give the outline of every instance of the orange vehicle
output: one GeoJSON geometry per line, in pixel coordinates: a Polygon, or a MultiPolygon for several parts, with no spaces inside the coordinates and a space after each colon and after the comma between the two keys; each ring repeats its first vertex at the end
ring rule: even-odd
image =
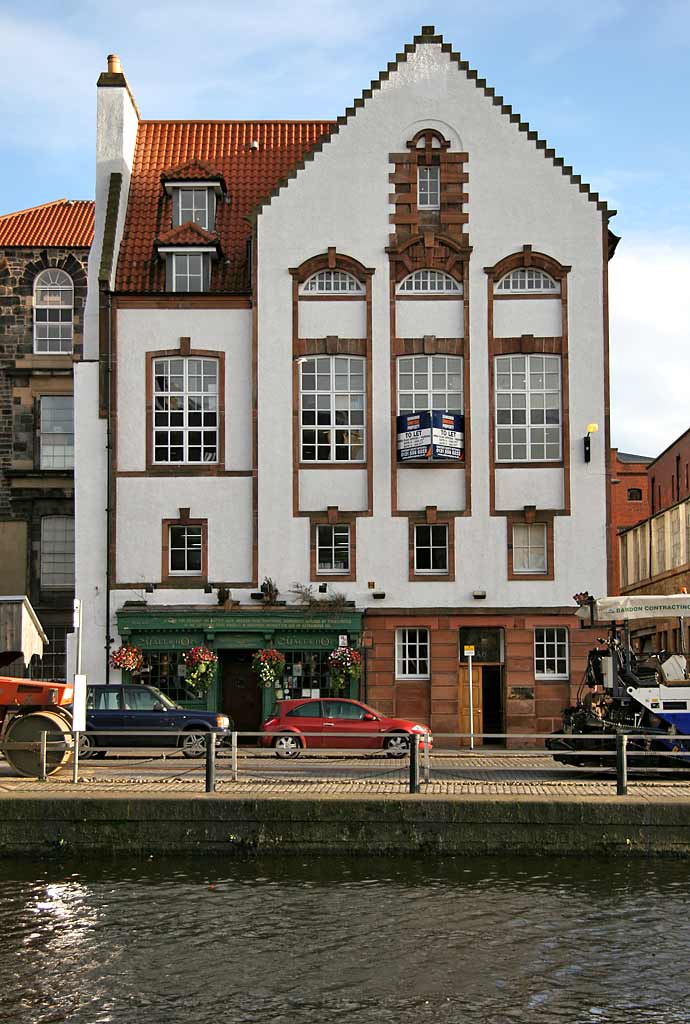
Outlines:
{"type": "Polygon", "coordinates": [[[73,686],[64,683],[0,676],[0,749],[9,763],[19,775],[36,777],[39,773],[39,753],[38,746],[42,732],[46,732],[48,745],[60,740],[65,746],[47,747],[46,768],[48,774],[52,774],[64,765],[71,757],[71,745],[73,686]],[[17,749],[13,744],[32,744],[28,749],[17,749]]]}

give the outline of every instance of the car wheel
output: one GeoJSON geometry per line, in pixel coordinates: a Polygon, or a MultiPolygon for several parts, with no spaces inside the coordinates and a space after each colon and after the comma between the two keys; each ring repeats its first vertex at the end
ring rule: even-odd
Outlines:
{"type": "MultiPolygon", "coordinates": [[[[102,752],[97,750],[95,739],[88,733],[81,732],[79,738],[79,759],[88,759],[96,756],[102,752]]],[[[104,751],[102,757],[105,753],[104,751]]]]}
{"type": "Polygon", "coordinates": [[[283,758],[294,758],[299,756],[302,746],[300,739],[294,734],[289,733],[275,737],[273,742],[273,746],[278,757],[283,758]]]}
{"type": "Polygon", "coordinates": [[[384,742],[384,747],[389,757],[400,758],[406,756],[409,750],[409,737],[405,734],[395,734],[388,737],[384,742]]]}
{"type": "Polygon", "coordinates": [[[184,756],[188,758],[200,758],[204,756],[206,752],[206,738],[209,733],[203,732],[194,732],[190,731],[184,733],[180,739],[179,745],[184,756]]]}

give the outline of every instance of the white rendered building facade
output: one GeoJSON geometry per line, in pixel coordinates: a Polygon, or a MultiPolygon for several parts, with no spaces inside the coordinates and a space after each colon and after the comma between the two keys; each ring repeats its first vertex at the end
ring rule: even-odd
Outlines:
{"type": "Polygon", "coordinates": [[[253,650],[274,645],[286,653],[283,696],[329,695],[327,653],[343,634],[366,651],[366,673],[352,692],[385,711],[422,718],[438,731],[460,731],[467,722],[465,645],[475,645],[475,710],[486,732],[545,730],[553,726],[580,674],[588,639],[571,613],[574,592],[605,593],[608,421],[607,263],[610,249],[607,208],[429,27],[337,122],[149,122],[141,120],[117,63],[100,79],[96,237],[91,255],[85,359],[77,371],[77,593],[84,605],[83,666],[94,681],[104,679],[106,648],[128,641],[144,650],[148,678],[185,700],[181,653],[201,642],[219,654],[216,682],[205,699],[247,728],[257,727],[263,706],[249,667],[253,650]],[[583,441],[591,423],[599,424],[586,462],[583,441]]]}

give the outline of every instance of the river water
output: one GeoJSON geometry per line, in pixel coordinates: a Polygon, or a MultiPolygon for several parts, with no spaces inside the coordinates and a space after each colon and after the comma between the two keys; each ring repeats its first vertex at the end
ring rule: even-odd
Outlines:
{"type": "Polygon", "coordinates": [[[676,861],[457,859],[439,861],[326,858],[276,858],[270,860],[166,859],[96,863],[0,861],[0,1021],[4,1024],[237,1024],[247,1022],[305,1024],[415,1022],[439,1024],[605,1024],[685,1024],[690,1018],[688,889],[690,865],[676,861]]]}

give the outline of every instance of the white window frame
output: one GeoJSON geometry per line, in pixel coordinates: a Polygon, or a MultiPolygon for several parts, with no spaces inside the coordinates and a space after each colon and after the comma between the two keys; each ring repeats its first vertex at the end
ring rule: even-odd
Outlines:
{"type": "Polygon", "coordinates": [[[41,470],[72,470],[74,466],[74,404],[72,395],[45,395],[40,397],[39,404],[40,427],[39,434],[39,466],[41,470]],[[64,415],[55,417],[49,414],[50,407],[69,409],[68,420],[64,415]],[[69,429],[59,429],[69,425],[69,429]]]}
{"type": "Polygon", "coordinates": [[[205,291],[206,257],[203,252],[173,252],[172,257],[172,292],[201,293],[205,291]],[[189,270],[191,259],[199,260],[199,272],[189,270]],[[189,287],[190,283],[198,279],[200,287],[189,287]],[[178,278],[180,282],[186,281],[188,287],[178,287],[178,278]],[[186,269],[183,271],[183,261],[186,261],[186,269]]]}
{"type": "Polygon", "coordinates": [[[431,211],[440,209],[440,164],[419,164],[417,170],[417,206],[419,210],[427,210],[431,211]]]}
{"type": "Polygon", "coordinates": [[[364,285],[351,273],[338,269],[322,269],[311,275],[299,288],[299,294],[314,295],[365,295],[364,285]]]}
{"type": "Polygon", "coordinates": [[[300,461],[311,464],[328,463],[349,463],[364,464],[366,460],[366,359],[358,356],[318,356],[303,357],[299,362],[300,440],[300,461]],[[304,454],[307,449],[314,449],[314,458],[304,454]],[[352,457],[353,451],[360,451],[359,455],[352,457]],[[347,458],[342,457],[344,450],[349,454],[347,458]],[[357,383],[361,379],[361,388],[357,383]]]}
{"type": "Polygon", "coordinates": [[[351,570],[351,531],[350,524],[316,524],[316,575],[348,575],[351,570]],[[336,567],[336,558],[338,554],[342,555],[345,551],[347,563],[345,567],[336,567]],[[322,551],[330,556],[331,566],[321,566],[322,551]],[[327,531],[331,531],[330,542],[327,538],[327,531]]]}
{"type": "Polygon", "coordinates": [[[178,223],[174,227],[190,222],[194,223],[205,230],[210,231],[209,222],[209,188],[190,185],[185,187],[180,187],[178,193],[178,223]],[[186,193],[190,194],[192,202],[187,204],[190,210],[190,216],[183,216],[183,199],[186,193]]]}
{"type": "Polygon", "coordinates": [[[548,464],[562,459],[562,392],[561,357],[557,355],[531,354],[512,354],[494,357],[495,416],[495,454],[497,463],[542,462],[548,464]],[[534,449],[539,445],[543,446],[544,455],[535,454],[534,449]],[[546,423],[547,414],[551,414],[552,422],[546,423]],[[547,455],[548,446],[557,449],[547,455]]]}
{"type": "Polygon", "coordinates": [[[497,292],[516,294],[546,294],[556,296],[560,295],[560,284],[547,273],[536,267],[514,269],[501,278],[495,287],[497,292]]]}
{"type": "Polygon", "coordinates": [[[173,576],[187,576],[198,577],[203,574],[203,535],[204,531],[202,525],[191,525],[183,523],[175,523],[168,526],[168,575],[173,576]],[[185,568],[173,568],[173,552],[183,552],[185,568]],[[190,554],[199,553],[199,568],[189,568],[190,554]],[[173,544],[173,531],[183,531],[182,544],[173,544]],[[198,537],[198,544],[190,544],[191,536],[198,537]]]}
{"type": "Polygon", "coordinates": [[[75,578],[75,563],[74,516],[45,516],[41,520],[40,581],[41,590],[73,590],[75,578]]]}
{"type": "Polygon", "coordinates": [[[550,680],[566,680],[570,679],[569,668],[569,632],[567,627],[549,627],[543,626],[534,628],[534,667],[535,679],[550,680]],[[546,666],[549,660],[555,662],[555,671],[547,671],[546,666]],[[565,670],[559,671],[559,662],[565,662],[565,670]],[[543,662],[543,670],[538,671],[538,661],[543,662]]]}
{"type": "Polygon", "coordinates": [[[152,430],[152,452],[154,465],[189,465],[198,466],[218,464],[220,436],[219,407],[219,359],[197,356],[167,356],[153,359],[152,371],[153,403],[152,430]],[[200,448],[200,459],[189,459],[190,448],[200,448]],[[182,449],[182,459],[170,459],[170,451],[182,449]],[[198,433],[202,435],[199,443],[190,444],[190,436],[198,433]],[[163,448],[168,450],[168,458],[159,458],[157,451],[163,448]],[[205,448],[214,448],[216,454],[211,458],[206,458],[205,448]],[[182,387],[172,385],[171,378],[182,378],[182,387]],[[190,387],[190,378],[200,381],[200,386],[194,385],[190,387]],[[174,444],[171,435],[182,435],[174,444]],[[163,444],[163,434],[167,434],[168,440],[163,444]],[[214,437],[213,444],[209,443],[211,432],[214,437]],[[172,364],[182,364],[181,374],[177,366],[172,364]],[[158,386],[167,381],[167,388],[158,386]],[[200,414],[200,423],[195,421],[200,414]],[[210,386],[205,387],[207,378],[210,386]],[[215,425],[211,422],[215,417],[215,425]]]}
{"type": "Polygon", "coordinates": [[[463,284],[446,272],[428,268],[423,268],[414,271],[406,276],[396,287],[396,295],[449,295],[459,299],[463,296],[463,284]]]}
{"type": "Polygon", "coordinates": [[[421,680],[430,679],[430,630],[425,627],[401,627],[396,630],[395,658],[396,670],[396,679],[409,680],[421,680]],[[416,666],[416,670],[410,671],[405,670],[410,666],[416,666]],[[422,670],[426,664],[426,671],[422,670]],[[410,654],[411,649],[414,653],[410,654]]]}
{"type": "Polygon", "coordinates": [[[414,567],[415,575],[448,575],[450,568],[450,532],[448,523],[438,523],[434,524],[414,524],[414,567]],[[435,568],[433,564],[435,551],[443,551],[445,556],[445,568],[435,568]],[[430,567],[422,569],[419,565],[419,556],[422,551],[428,552],[430,567]],[[438,541],[443,535],[443,543],[438,541]]]}
{"type": "Polygon", "coordinates": [[[414,355],[398,357],[396,362],[398,414],[426,411],[436,411],[452,413],[464,413],[464,365],[462,356],[442,355],[414,355]],[[459,383],[459,387],[450,385],[459,383]]]}
{"type": "Polygon", "coordinates": [[[49,268],[40,272],[35,279],[33,291],[34,343],[34,353],[44,355],[71,354],[73,350],[74,290],[73,280],[68,273],[58,268],[49,268]]]}
{"type": "Polygon", "coordinates": [[[548,571],[548,527],[546,523],[512,523],[512,556],[513,574],[524,575],[545,575],[548,571]],[[516,555],[517,551],[526,552],[527,568],[518,568],[516,555]],[[532,565],[533,552],[542,556],[543,565],[532,565]],[[526,531],[526,539],[518,541],[518,534],[526,531]],[[542,537],[540,543],[535,540],[539,535],[542,537]]]}

